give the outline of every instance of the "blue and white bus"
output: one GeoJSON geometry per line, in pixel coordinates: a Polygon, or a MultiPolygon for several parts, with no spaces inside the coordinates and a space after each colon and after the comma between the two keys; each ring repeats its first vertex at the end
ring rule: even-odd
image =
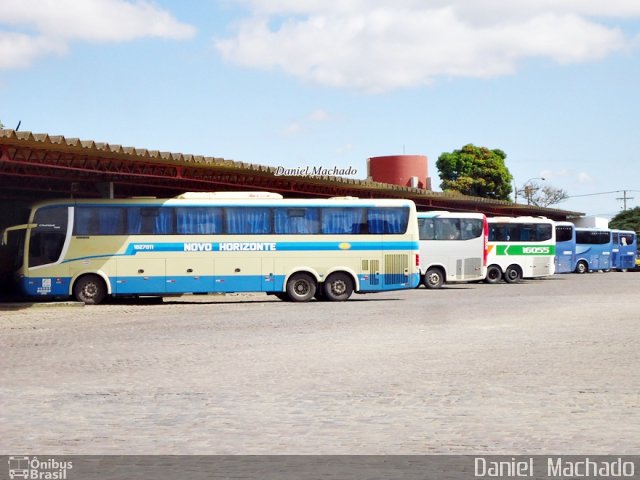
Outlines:
{"type": "Polygon", "coordinates": [[[169,199],[62,200],[42,202],[32,207],[28,224],[7,228],[3,234],[3,242],[14,247],[16,258],[16,276],[23,293],[37,297],[71,297],[88,304],[98,304],[108,296],[159,296],[192,293],[228,292],[265,292],[289,300],[303,302],[313,298],[339,301],[348,299],[353,292],[375,292],[416,287],[419,281],[419,242],[415,204],[408,200],[339,198],[329,199],[284,199],[279,194],[222,192],[185,194],[169,199]]]}
{"type": "Polygon", "coordinates": [[[555,261],[555,273],[571,273],[575,271],[576,267],[576,228],[574,224],[570,222],[559,221],[555,223],[556,238],[555,261]]]}
{"type": "Polygon", "coordinates": [[[621,271],[627,271],[635,268],[636,257],[637,253],[637,235],[635,231],[625,230],[616,230],[612,230],[613,238],[612,263],[612,268],[621,271]]]}
{"type": "Polygon", "coordinates": [[[593,228],[581,228],[579,227],[575,229],[576,240],[575,261],[575,272],[580,274],[592,271],[609,271],[612,267],[613,234],[611,230],[607,229],[593,228]]]}

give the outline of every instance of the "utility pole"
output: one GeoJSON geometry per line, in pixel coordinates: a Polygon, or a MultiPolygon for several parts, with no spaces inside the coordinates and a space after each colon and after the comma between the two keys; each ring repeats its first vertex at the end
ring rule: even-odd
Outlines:
{"type": "Polygon", "coordinates": [[[619,197],[615,199],[618,200],[622,200],[623,202],[623,211],[626,211],[627,209],[627,200],[632,200],[635,198],[633,197],[628,197],[627,194],[627,190],[623,190],[623,197],[619,197]]]}

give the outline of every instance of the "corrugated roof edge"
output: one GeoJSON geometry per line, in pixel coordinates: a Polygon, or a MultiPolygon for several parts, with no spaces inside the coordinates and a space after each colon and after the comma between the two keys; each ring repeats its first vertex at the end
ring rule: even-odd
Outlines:
{"type": "MultiPolygon", "coordinates": [[[[216,157],[159,151],[133,147],[124,147],[120,145],[75,138],[67,138],[61,135],[37,134],[27,131],[17,131],[10,129],[0,129],[0,143],[16,140],[22,143],[48,144],[53,146],[84,151],[91,150],[108,154],[128,157],[132,160],[143,160],[151,162],[157,162],[174,163],[179,165],[190,164],[197,164],[201,167],[227,168],[245,170],[249,170],[253,173],[275,176],[276,168],[267,165],[253,164],[216,157]]],[[[440,199],[463,203],[482,203],[488,205],[530,210],[535,207],[528,205],[515,204],[507,201],[468,196],[462,194],[446,192],[437,192],[416,188],[358,179],[333,176],[323,176],[321,177],[305,177],[307,181],[314,183],[325,184],[329,183],[346,185],[358,189],[373,189],[396,193],[406,193],[409,197],[427,199],[440,199]]],[[[538,207],[539,212],[565,216],[583,216],[585,213],[552,208],[538,207]]],[[[281,176],[280,178],[301,178],[281,176]]]]}

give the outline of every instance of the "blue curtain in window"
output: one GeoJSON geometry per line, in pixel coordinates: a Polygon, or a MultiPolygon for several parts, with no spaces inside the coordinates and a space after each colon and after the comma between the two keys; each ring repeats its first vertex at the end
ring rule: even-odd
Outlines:
{"type": "Polygon", "coordinates": [[[314,234],[319,233],[320,217],[320,210],[317,208],[277,208],[275,211],[274,223],[275,229],[275,233],[280,234],[314,234]]]}
{"type": "Polygon", "coordinates": [[[116,235],[124,233],[124,212],[122,208],[112,207],[113,208],[108,207],[104,208],[100,208],[96,209],[98,214],[98,220],[99,224],[97,233],[105,235],[116,235]]]}
{"type": "Polygon", "coordinates": [[[173,226],[174,208],[160,208],[154,222],[154,234],[173,234],[174,232],[173,226]]]}
{"type": "Polygon", "coordinates": [[[368,218],[369,233],[403,233],[407,231],[407,224],[409,220],[409,208],[397,208],[373,208],[369,209],[368,218]]]}
{"type": "Polygon", "coordinates": [[[132,207],[127,209],[127,232],[130,234],[138,234],[142,233],[142,221],[141,208],[132,207]]]}
{"type": "Polygon", "coordinates": [[[226,217],[226,233],[231,234],[268,234],[272,232],[271,223],[271,209],[267,208],[246,208],[233,207],[225,209],[226,217]]]}
{"type": "Polygon", "coordinates": [[[177,232],[180,234],[217,234],[222,232],[223,218],[222,209],[218,208],[197,207],[195,208],[179,208],[176,210],[177,218],[177,232]]]}
{"type": "Polygon", "coordinates": [[[93,216],[90,208],[82,207],[76,207],[74,215],[75,217],[74,221],[75,223],[75,235],[89,235],[94,232],[92,232],[91,225],[93,216]]]}
{"type": "Polygon", "coordinates": [[[362,208],[328,208],[323,210],[322,229],[322,233],[327,234],[355,234],[360,233],[364,215],[363,214],[364,212],[362,208]]]}
{"type": "Polygon", "coordinates": [[[397,234],[404,233],[407,227],[409,212],[408,208],[394,208],[373,208],[368,210],[368,232],[372,234],[397,234]]]}

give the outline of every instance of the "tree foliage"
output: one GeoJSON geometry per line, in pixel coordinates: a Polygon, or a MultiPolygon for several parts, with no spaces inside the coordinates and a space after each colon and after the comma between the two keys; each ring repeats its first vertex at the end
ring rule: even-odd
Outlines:
{"type": "Polygon", "coordinates": [[[445,191],[455,191],[467,195],[503,200],[508,200],[512,190],[511,184],[512,176],[505,164],[506,154],[498,149],[490,149],[469,144],[450,153],[446,152],[441,154],[436,163],[441,181],[440,187],[445,191]]]}
{"type": "Polygon", "coordinates": [[[612,219],[609,223],[609,228],[625,230],[633,230],[640,234],[640,207],[636,207],[621,212],[616,215],[612,219]]]}

